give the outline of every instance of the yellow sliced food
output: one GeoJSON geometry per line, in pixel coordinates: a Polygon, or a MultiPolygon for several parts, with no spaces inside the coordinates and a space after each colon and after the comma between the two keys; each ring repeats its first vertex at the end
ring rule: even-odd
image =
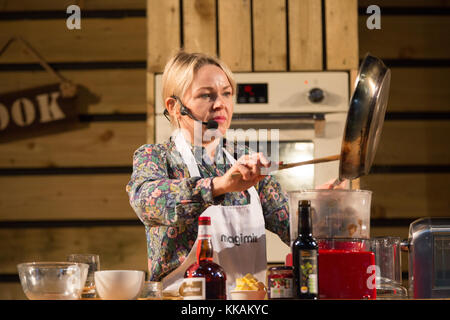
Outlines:
{"type": "Polygon", "coordinates": [[[244,284],[236,287],[236,290],[252,290],[245,282],[244,284]]]}
{"type": "Polygon", "coordinates": [[[236,279],[236,286],[235,290],[256,290],[261,291],[265,290],[265,285],[253,276],[253,275],[249,273],[244,276],[244,277],[236,279]]]}

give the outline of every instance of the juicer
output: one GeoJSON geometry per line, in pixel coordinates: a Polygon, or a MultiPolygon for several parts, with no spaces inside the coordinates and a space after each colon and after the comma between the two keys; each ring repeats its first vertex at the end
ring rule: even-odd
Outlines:
{"type": "Polygon", "coordinates": [[[347,190],[335,189],[333,190],[308,190],[289,193],[290,219],[290,233],[291,243],[295,240],[298,234],[298,216],[297,209],[299,200],[310,200],[311,204],[313,237],[318,241],[319,249],[318,263],[319,267],[319,299],[376,299],[376,275],[375,256],[370,247],[370,208],[372,192],[365,190],[347,190]]]}

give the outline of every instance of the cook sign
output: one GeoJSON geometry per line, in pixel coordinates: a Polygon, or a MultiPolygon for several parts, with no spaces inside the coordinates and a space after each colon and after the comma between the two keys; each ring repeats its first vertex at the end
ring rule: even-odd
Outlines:
{"type": "Polygon", "coordinates": [[[77,112],[75,104],[75,97],[76,87],[68,88],[63,84],[57,83],[14,92],[7,93],[0,96],[0,137],[13,136],[19,133],[30,132],[58,123],[73,121],[77,119],[77,112]]]}

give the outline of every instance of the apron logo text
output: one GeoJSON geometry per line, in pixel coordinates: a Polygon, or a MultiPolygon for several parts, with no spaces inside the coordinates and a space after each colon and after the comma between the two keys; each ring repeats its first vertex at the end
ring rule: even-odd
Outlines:
{"type": "Polygon", "coordinates": [[[232,243],[238,246],[239,246],[244,243],[254,243],[258,242],[257,236],[252,233],[252,235],[243,235],[243,234],[232,236],[228,236],[224,234],[222,234],[220,238],[221,240],[221,242],[232,243]]]}

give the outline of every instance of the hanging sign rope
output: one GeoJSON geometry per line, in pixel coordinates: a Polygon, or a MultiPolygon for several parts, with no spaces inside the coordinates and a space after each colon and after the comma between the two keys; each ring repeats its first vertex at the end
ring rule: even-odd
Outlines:
{"type": "Polygon", "coordinates": [[[27,41],[20,37],[12,37],[0,50],[0,58],[14,41],[21,43],[26,50],[37,59],[40,65],[48,72],[57,78],[60,82],[22,90],[0,94],[0,141],[7,137],[10,140],[16,138],[32,137],[41,129],[57,125],[60,131],[61,123],[76,122],[78,113],[75,105],[77,90],[77,86],[52,68],[45,60],[27,41]]]}

